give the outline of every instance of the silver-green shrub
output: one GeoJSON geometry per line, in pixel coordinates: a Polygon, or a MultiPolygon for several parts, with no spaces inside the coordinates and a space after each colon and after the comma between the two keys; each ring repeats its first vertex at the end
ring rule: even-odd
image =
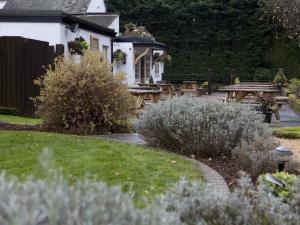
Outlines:
{"type": "Polygon", "coordinates": [[[129,194],[122,193],[121,189],[117,187],[109,188],[106,184],[89,181],[84,181],[72,186],[68,185],[62,177],[56,176],[52,179],[39,181],[29,180],[24,182],[20,182],[14,178],[9,177],[4,174],[0,174],[0,224],[3,225],[162,225],[166,224],[171,225],[176,225],[181,223],[175,213],[168,213],[160,208],[155,208],[139,209],[134,206],[132,198],[129,194]]]}
{"type": "Polygon", "coordinates": [[[176,212],[180,217],[181,222],[190,225],[283,225],[298,225],[300,220],[299,207],[299,199],[289,203],[284,203],[280,198],[276,198],[273,194],[259,187],[258,190],[253,187],[250,182],[250,178],[244,176],[240,181],[240,187],[228,196],[227,197],[223,197],[219,194],[212,191],[211,188],[200,186],[196,183],[189,183],[183,180],[179,183],[174,192],[168,194],[158,203],[159,207],[165,208],[170,212],[176,212]]]}
{"type": "MultiPolygon", "coordinates": [[[[182,154],[188,155],[209,156],[232,153],[233,149],[240,150],[246,146],[251,145],[258,139],[263,140],[271,140],[271,132],[267,126],[263,123],[262,115],[253,111],[245,105],[237,104],[229,104],[218,102],[204,101],[199,98],[192,98],[180,97],[149,107],[137,124],[137,130],[145,139],[151,145],[162,147],[176,151],[182,154]]],[[[272,148],[268,145],[266,151],[272,148]]]]}
{"type": "Polygon", "coordinates": [[[132,195],[123,193],[119,187],[109,187],[105,184],[86,180],[72,186],[68,185],[61,176],[55,176],[51,179],[43,180],[29,180],[21,182],[14,178],[1,174],[0,179],[0,225],[7,225],[283,225],[298,225],[300,220],[300,185],[294,187],[292,197],[287,203],[263,187],[254,188],[250,183],[250,179],[244,175],[240,182],[240,187],[230,194],[223,196],[213,191],[210,187],[206,187],[198,182],[188,182],[183,179],[174,189],[146,208],[141,209],[134,206],[132,195]]]}

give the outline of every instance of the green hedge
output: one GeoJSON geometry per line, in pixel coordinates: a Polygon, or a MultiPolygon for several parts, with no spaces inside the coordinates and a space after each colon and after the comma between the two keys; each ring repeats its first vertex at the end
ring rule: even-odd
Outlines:
{"type": "Polygon", "coordinates": [[[299,98],[294,95],[289,95],[290,103],[291,108],[298,113],[300,113],[300,98],[299,98]]]}
{"type": "Polygon", "coordinates": [[[9,115],[18,116],[19,114],[18,110],[15,108],[4,107],[0,107],[0,114],[5,115],[9,115]]]}

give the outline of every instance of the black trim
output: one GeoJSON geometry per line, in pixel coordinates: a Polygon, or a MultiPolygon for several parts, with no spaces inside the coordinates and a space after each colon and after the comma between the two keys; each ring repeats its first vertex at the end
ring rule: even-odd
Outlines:
{"type": "Polygon", "coordinates": [[[133,43],[133,46],[138,47],[152,47],[160,49],[166,49],[168,48],[166,44],[159,42],[157,42],[153,39],[148,39],[140,37],[136,37],[132,36],[134,37],[118,37],[113,40],[115,42],[123,42],[133,43]]]}
{"type": "Polygon", "coordinates": [[[27,10],[23,11],[9,11],[5,10],[1,11],[0,9],[0,22],[34,22],[39,23],[46,22],[57,22],[67,24],[71,24],[78,23],[80,28],[81,28],[98,33],[106,35],[111,37],[115,37],[116,35],[115,31],[111,29],[89,22],[69,14],[65,13],[61,11],[36,10],[30,11],[27,10]]]}

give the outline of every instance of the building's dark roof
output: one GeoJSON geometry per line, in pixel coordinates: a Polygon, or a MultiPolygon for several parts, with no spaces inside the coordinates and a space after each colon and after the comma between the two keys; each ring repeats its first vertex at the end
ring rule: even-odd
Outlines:
{"type": "Polygon", "coordinates": [[[85,13],[87,10],[90,4],[91,0],[6,0],[7,2],[4,8],[4,10],[61,10],[66,12],[70,14],[74,14],[85,13]]]}
{"type": "Polygon", "coordinates": [[[81,28],[99,33],[109,36],[114,37],[116,35],[115,31],[106,27],[101,26],[79,18],[61,11],[51,10],[17,10],[13,11],[7,10],[0,10],[0,22],[61,22],[67,24],[71,24],[78,23],[81,28]]]}
{"type": "Polygon", "coordinates": [[[93,23],[106,27],[109,27],[113,22],[119,15],[114,13],[89,13],[85,14],[80,14],[74,15],[79,18],[87,21],[93,23]]]}
{"type": "Polygon", "coordinates": [[[134,46],[141,47],[152,47],[160,49],[167,49],[167,48],[166,44],[160,42],[156,42],[156,41],[152,39],[148,39],[140,37],[133,36],[131,37],[126,37],[122,36],[124,37],[117,37],[112,41],[119,42],[132,42],[134,46]]]}

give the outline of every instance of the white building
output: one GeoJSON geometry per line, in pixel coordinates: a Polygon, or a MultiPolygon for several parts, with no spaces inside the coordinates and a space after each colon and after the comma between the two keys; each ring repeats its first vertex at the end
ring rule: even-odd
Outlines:
{"type": "Polygon", "coordinates": [[[65,48],[65,54],[69,55],[68,43],[78,37],[82,37],[88,42],[91,49],[102,51],[109,62],[114,62],[113,53],[119,49],[126,53],[126,64],[114,64],[114,73],[121,72],[125,72],[127,76],[128,85],[141,82],[149,82],[151,76],[154,82],[161,81],[164,70],[164,64],[153,59],[155,53],[162,54],[166,48],[164,44],[148,39],[137,37],[119,37],[119,15],[115,13],[107,13],[104,0],[8,0],[4,1],[0,0],[0,36],[16,36],[49,42],[50,45],[63,44],[65,48]]]}

